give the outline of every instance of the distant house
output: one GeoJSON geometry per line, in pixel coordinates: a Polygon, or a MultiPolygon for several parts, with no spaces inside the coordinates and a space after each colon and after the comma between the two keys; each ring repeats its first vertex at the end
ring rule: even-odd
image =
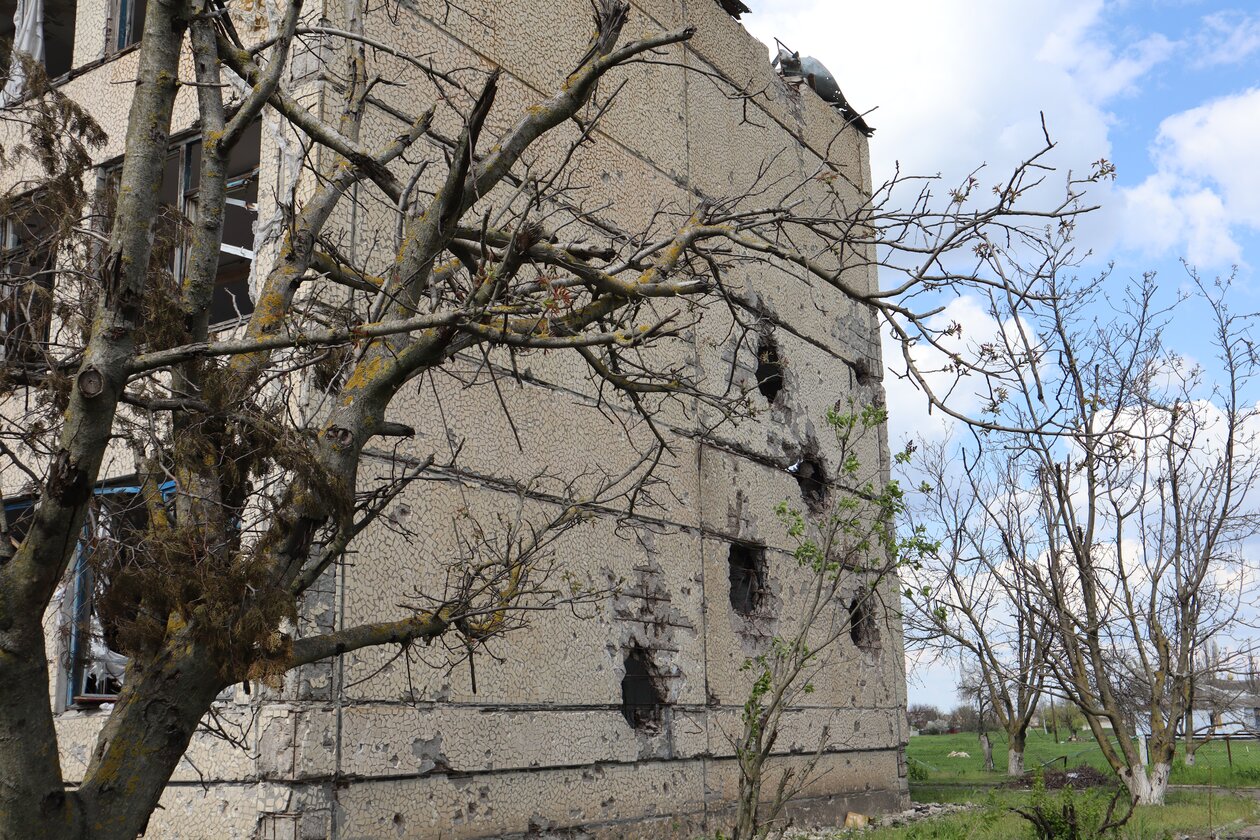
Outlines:
{"type": "MultiPolygon", "coordinates": [[[[1237,681],[1220,679],[1204,680],[1196,685],[1193,707],[1189,716],[1194,735],[1201,738],[1229,736],[1251,738],[1260,737],[1260,693],[1246,681],[1237,681]]],[[[1137,734],[1148,735],[1150,731],[1149,720],[1140,716],[1135,721],[1137,734]]],[[[1185,719],[1177,724],[1177,737],[1185,737],[1185,719]]]]}
{"type": "Polygon", "coordinates": [[[1196,687],[1195,700],[1190,717],[1195,735],[1213,736],[1255,737],[1260,736],[1260,692],[1255,691],[1247,682],[1217,679],[1196,687]]]}

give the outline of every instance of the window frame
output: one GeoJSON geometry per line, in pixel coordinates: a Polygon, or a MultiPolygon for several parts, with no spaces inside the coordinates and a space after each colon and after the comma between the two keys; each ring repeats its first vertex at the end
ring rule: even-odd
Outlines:
{"type": "Polygon", "coordinates": [[[109,7],[109,14],[106,32],[105,55],[110,58],[119,55],[138,46],[142,38],[143,30],[143,16],[139,20],[137,29],[136,9],[142,5],[147,12],[147,0],[111,0],[109,7]]]}
{"type": "MultiPolygon", "coordinates": [[[[203,136],[199,133],[193,133],[170,140],[166,161],[176,158],[174,204],[169,206],[177,213],[181,223],[172,252],[170,268],[173,276],[182,281],[186,273],[189,242],[188,233],[196,223],[198,184],[194,174],[199,171],[203,136]]],[[[259,160],[244,171],[227,176],[224,233],[227,227],[227,215],[233,207],[252,214],[250,228],[255,234],[258,217],[258,195],[261,166],[261,131],[260,127],[259,160]],[[248,192],[251,182],[253,186],[253,198],[249,199],[248,192]],[[246,194],[243,198],[232,194],[243,190],[246,194]]],[[[232,297],[236,314],[226,318],[212,319],[208,327],[212,333],[232,329],[249,319],[254,309],[254,302],[248,282],[257,255],[253,249],[230,244],[220,239],[219,255],[247,260],[250,266],[246,274],[246,299],[249,305],[247,311],[242,311],[239,298],[233,291],[226,290],[232,297]]],[[[117,189],[117,180],[121,172],[122,157],[102,166],[106,188],[117,189]]],[[[216,281],[216,294],[221,284],[216,281]]]]}
{"type": "Polygon", "coordinates": [[[22,366],[39,370],[47,369],[46,349],[51,337],[53,307],[51,299],[55,289],[59,250],[55,241],[22,243],[19,230],[33,228],[25,219],[39,216],[39,194],[35,191],[19,197],[14,203],[12,212],[0,218],[0,278],[16,277],[23,282],[19,284],[8,283],[6,279],[0,279],[0,363],[8,363],[17,343],[21,342],[25,347],[23,352],[15,354],[22,366]],[[42,291],[47,299],[39,303],[40,311],[32,312],[32,306],[42,291]],[[35,326],[32,335],[10,336],[18,330],[28,330],[33,322],[35,326]],[[20,261],[27,262],[14,275],[9,274],[10,266],[20,261]]]}
{"type": "MultiPolygon", "coordinates": [[[[50,84],[56,86],[69,79],[79,67],[75,60],[75,38],[78,27],[78,0],[61,0],[50,5],[46,1],[40,12],[40,20],[43,57],[40,61],[50,84]],[[61,48],[53,52],[60,60],[50,69],[49,44],[56,44],[61,48]]],[[[0,57],[0,74],[0,108],[5,108],[25,100],[28,95],[23,77],[21,87],[10,90],[14,67],[13,44],[17,28],[15,24],[13,33],[5,34],[8,48],[0,57]]],[[[18,0],[12,9],[0,13],[6,21],[16,22],[17,11],[22,3],[18,0]]]]}
{"type": "MultiPolygon", "coordinates": [[[[118,693],[86,693],[90,665],[95,661],[91,655],[92,637],[91,633],[93,590],[93,577],[89,559],[92,522],[85,522],[66,574],[58,625],[66,631],[57,661],[56,710],[61,711],[80,710],[116,700],[118,693]]],[[[141,489],[130,477],[110,483],[99,485],[91,491],[93,498],[114,495],[140,496],[141,489]]],[[[33,510],[39,500],[36,495],[3,501],[6,521],[12,523],[11,517],[33,510]]],[[[175,494],[175,481],[167,481],[158,486],[165,502],[175,494]]]]}

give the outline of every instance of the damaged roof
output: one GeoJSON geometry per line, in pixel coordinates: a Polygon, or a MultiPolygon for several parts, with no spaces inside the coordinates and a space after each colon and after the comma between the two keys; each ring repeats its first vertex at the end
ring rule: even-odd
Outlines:
{"type": "Polygon", "coordinates": [[[741,0],[717,0],[724,10],[734,18],[739,19],[741,14],[751,12],[750,8],[744,4],[741,0]]]}

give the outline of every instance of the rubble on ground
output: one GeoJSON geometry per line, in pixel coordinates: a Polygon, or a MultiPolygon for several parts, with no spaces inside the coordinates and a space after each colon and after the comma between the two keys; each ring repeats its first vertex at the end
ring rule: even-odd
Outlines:
{"type": "MultiPolygon", "coordinates": [[[[867,827],[876,828],[901,826],[922,820],[961,812],[976,807],[972,804],[919,803],[906,810],[898,813],[881,815],[870,817],[867,827]]],[[[828,840],[860,833],[862,829],[834,827],[821,827],[810,829],[792,827],[777,835],[777,840],[828,840]]],[[[862,821],[848,818],[862,816],[851,812],[846,818],[846,824],[852,825],[862,821]]]]}
{"type": "MultiPolygon", "coordinates": [[[[1076,790],[1084,790],[1097,787],[1114,785],[1117,781],[1114,774],[1086,764],[1082,764],[1066,770],[1047,768],[1041,771],[1045,788],[1049,790],[1059,790],[1070,787],[1076,790]]],[[[1018,789],[1028,789],[1034,785],[1038,773],[1034,770],[1026,773],[1021,777],[1007,781],[1003,786],[1018,789]]]]}

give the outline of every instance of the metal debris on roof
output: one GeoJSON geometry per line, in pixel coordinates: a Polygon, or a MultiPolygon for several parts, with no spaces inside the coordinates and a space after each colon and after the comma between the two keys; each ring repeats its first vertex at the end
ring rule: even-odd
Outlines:
{"type": "Polygon", "coordinates": [[[801,57],[799,52],[790,51],[780,43],[778,53],[772,64],[777,67],[783,76],[801,78],[824,100],[832,104],[846,121],[866,136],[870,136],[874,130],[865,121],[861,114],[851,107],[841,91],[835,78],[819,60],[809,56],[801,57]]]}
{"type": "Polygon", "coordinates": [[[748,13],[752,10],[740,0],[717,0],[724,10],[734,18],[739,19],[741,14],[748,13]]]}

